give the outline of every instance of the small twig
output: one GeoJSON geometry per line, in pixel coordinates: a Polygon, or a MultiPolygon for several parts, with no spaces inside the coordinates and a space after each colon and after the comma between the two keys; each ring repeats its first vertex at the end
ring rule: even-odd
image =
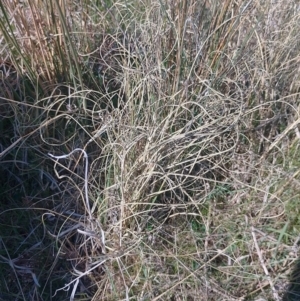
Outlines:
{"type": "Polygon", "coordinates": [[[296,128],[300,123],[300,116],[298,119],[288,126],[286,128],[282,133],[278,135],[272,144],[271,144],[264,157],[266,157],[271,151],[274,147],[278,147],[277,146],[281,140],[285,137],[287,137],[288,132],[296,128]]]}
{"type": "Polygon", "coordinates": [[[273,281],[272,281],[267,268],[264,262],[264,260],[262,254],[258,245],[255,233],[255,231],[254,227],[251,227],[251,231],[252,235],[256,250],[257,253],[262,267],[264,271],[273,293],[274,299],[275,300],[279,301],[280,300],[277,292],[274,286],[273,281]]]}

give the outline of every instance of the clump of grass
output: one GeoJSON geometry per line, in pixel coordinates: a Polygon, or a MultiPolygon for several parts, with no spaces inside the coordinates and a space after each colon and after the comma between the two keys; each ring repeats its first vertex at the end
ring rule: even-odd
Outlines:
{"type": "Polygon", "coordinates": [[[5,133],[1,139],[1,168],[7,179],[0,189],[8,200],[2,219],[6,226],[12,214],[8,206],[26,209],[30,233],[21,233],[17,224],[10,224],[16,238],[14,246],[8,243],[10,235],[3,236],[1,254],[5,272],[12,268],[11,276],[22,282],[24,277],[19,275],[16,266],[8,264],[22,260],[33,263],[26,285],[3,286],[4,293],[44,300],[59,298],[104,300],[199,300],[199,294],[205,300],[280,300],[289,270],[296,259],[298,219],[294,213],[297,205],[297,190],[298,92],[299,88],[297,64],[298,35],[296,2],[289,3],[268,1],[182,1],[177,3],[149,0],[141,4],[136,1],[116,1],[103,3],[55,1],[50,3],[3,1],[1,5],[1,60],[2,64],[1,125],[5,133]],[[53,258],[40,270],[23,246],[25,242],[45,258],[53,258]],[[9,198],[12,188],[17,181],[20,190],[9,198]],[[87,173],[87,156],[90,163],[87,173]]]}

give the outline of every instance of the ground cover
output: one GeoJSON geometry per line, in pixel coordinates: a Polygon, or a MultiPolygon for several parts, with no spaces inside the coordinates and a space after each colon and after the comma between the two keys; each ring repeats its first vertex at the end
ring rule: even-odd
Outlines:
{"type": "Polygon", "coordinates": [[[289,284],[297,281],[297,261],[299,257],[299,83],[299,1],[207,1],[203,0],[165,1],[156,0],[106,1],[21,1],[3,0],[0,4],[0,207],[0,300],[282,300],[297,300],[298,286],[289,284]]]}

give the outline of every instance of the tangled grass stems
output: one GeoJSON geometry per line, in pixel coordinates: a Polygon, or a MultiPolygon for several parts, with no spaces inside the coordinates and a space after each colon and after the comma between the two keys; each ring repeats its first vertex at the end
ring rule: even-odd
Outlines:
{"type": "Polygon", "coordinates": [[[82,149],[75,149],[66,155],[55,156],[55,155],[49,153],[48,155],[53,158],[58,159],[64,159],[70,157],[74,152],[78,152],[79,151],[83,153],[85,161],[84,180],[84,184],[85,200],[85,204],[87,213],[91,221],[92,217],[92,215],[89,202],[88,193],[88,156],[86,152],[82,149]]]}
{"type": "Polygon", "coordinates": [[[289,272],[297,258],[299,222],[298,216],[299,140],[299,72],[298,68],[299,8],[297,1],[202,1],[188,0],[180,2],[147,0],[141,4],[136,1],[105,1],[94,3],[87,1],[21,2],[4,0],[0,5],[1,55],[0,126],[2,131],[0,156],[1,178],[7,179],[0,186],[0,192],[3,198],[0,230],[6,253],[0,249],[0,255],[35,273],[36,281],[29,275],[14,274],[6,260],[1,278],[0,290],[24,300],[82,300],[199,300],[199,296],[205,300],[277,300],[283,296],[289,272]],[[21,213],[27,215],[25,232],[17,221],[21,213]],[[42,270],[33,250],[41,253],[44,263],[42,270]],[[44,154],[68,154],[50,158],[44,154]],[[87,173],[87,156],[91,166],[87,173]],[[9,237],[19,238],[12,243],[9,237]],[[14,285],[13,278],[20,284],[14,285]]]}

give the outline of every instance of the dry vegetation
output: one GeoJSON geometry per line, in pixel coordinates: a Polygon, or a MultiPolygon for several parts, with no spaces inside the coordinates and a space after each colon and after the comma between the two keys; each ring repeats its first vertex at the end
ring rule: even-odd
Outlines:
{"type": "MultiPolygon", "coordinates": [[[[287,287],[289,276],[299,255],[300,158],[299,139],[300,107],[299,96],[300,72],[299,68],[300,4],[297,0],[286,1],[282,0],[184,0],[180,1],[150,0],[99,1],[77,0],[28,1],[2,0],[0,4],[0,201],[0,300],[94,300],[172,300],[281,300],[287,288],[296,294],[300,289],[296,286],[287,287]]],[[[284,300],[299,300],[291,296],[286,292],[284,300]]]]}

